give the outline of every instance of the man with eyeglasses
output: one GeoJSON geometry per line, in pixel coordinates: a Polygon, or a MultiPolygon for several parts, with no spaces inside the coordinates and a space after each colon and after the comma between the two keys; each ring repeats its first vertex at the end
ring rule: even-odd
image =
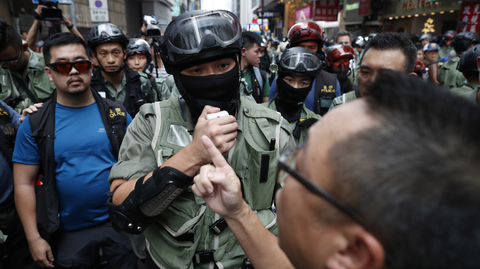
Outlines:
{"type": "Polygon", "coordinates": [[[33,259],[42,267],[57,268],[93,268],[98,260],[99,248],[101,248],[110,268],[136,268],[136,258],[127,236],[117,233],[111,226],[106,203],[109,186],[107,179],[112,165],[116,163],[120,145],[131,118],[121,104],[101,97],[90,85],[92,70],[92,65],[87,55],[86,43],[79,37],[70,33],[59,33],[49,37],[44,44],[44,57],[47,64],[46,71],[51,81],[55,82],[56,90],[39,111],[26,117],[18,132],[13,158],[14,165],[15,201],[25,232],[33,259]]]}
{"type": "MultiPolygon", "coordinates": [[[[478,182],[480,150],[480,110],[470,103],[440,87],[419,80],[404,73],[382,70],[370,90],[370,95],[335,109],[310,129],[309,139],[304,147],[295,148],[282,154],[278,162],[277,183],[282,187],[276,192],[277,219],[279,227],[279,245],[296,268],[480,268],[479,214],[480,200],[478,196],[480,189],[478,182]]],[[[210,140],[204,136],[202,140],[212,158],[213,165],[203,166],[191,190],[205,199],[211,209],[225,210],[229,214],[248,213],[250,208],[243,201],[240,183],[234,172],[210,140]]]]}
{"type": "Polygon", "coordinates": [[[13,27],[3,22],[0,22],[0,82],[2,89],[0,93],[0,99],[21,114],[24,109],[29,107],[35,103],[47,101],[56,86],[49,79],[44,69],[45,65],[44,59],[42,54],[34,52],[28,48],[28,44],[23,42],[21,36],[17,33],[13,27]]]}
{"type": "Polygon", "coordinates": [[[400,72],[404,72],[409,74],[415,76],[414,69],[417,56],[417,50],[412,41],[403,35],[398,33],[381,33],[370,38],[364,50],[363,58],[361,59],[357,77],[358,81],[358,90],[345,93],[335,98],[330,106],[330,110],[333,108],[343,104],[368,95],[368,85],[373,82],[378,75],[379,70],[384,69],[388,69],[400,72]]]}

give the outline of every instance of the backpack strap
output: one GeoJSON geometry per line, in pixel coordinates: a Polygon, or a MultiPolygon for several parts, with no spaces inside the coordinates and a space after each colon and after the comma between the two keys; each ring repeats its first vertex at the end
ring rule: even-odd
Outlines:
{"type": "Polygon", "coordinates": [[[314,101],[315,99],[314,108],[314,112],[323,116],[329,109],[333,101],[336,96],[337,78],[335,74],[332,74],[322,70],[316,78],[315,86],[314,101]]]}

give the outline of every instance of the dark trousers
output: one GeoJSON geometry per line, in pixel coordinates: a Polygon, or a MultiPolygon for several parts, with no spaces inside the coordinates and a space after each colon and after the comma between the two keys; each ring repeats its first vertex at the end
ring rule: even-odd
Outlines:
{"type": "Polygon", "coordinates": [[[23,228],[14,204],[13,204],[7,208],[0,211],[0,229],[4,235],[8,235],[4,243],[0,238],[0,269],[19,268],[40,268],[32,259],[29,250],[29,248],[23,228]]]}
{"type": "Polygon", "coordinates": [[[52,239],[52,247],[54,247],[55,264],[55,268],[69,268],[82,269],[93,268],[97,262],[99,257],[99,249],[102,249],[104,257],[108,264],[108,268],[115,269],[134,269],[137,265],[137,258],[132,249],[128,236],[120,234],[113,229],[110,221],[102,224],[92,227],[77,231],[65,232],[56,232],[52,239]]]}

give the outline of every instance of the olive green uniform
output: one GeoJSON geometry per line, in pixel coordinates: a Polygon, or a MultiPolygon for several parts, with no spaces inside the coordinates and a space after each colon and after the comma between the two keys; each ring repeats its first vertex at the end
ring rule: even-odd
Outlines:
{"type": "MultiPolygon", "coordinates": [[[[105,84],[110,95],[114,101],[118,101],[123,104],[125,100],[126,92],[126,86],[125,88],[127,82],[125,73],[123,73],[122,79],[118,86],[118,90],[111,82],[105,79],[105,84]]],[[[147,102],[152,102],[159,101],[159,96],[158,91],[153,90],[150,81],[145,73],[141,72],[138,72],[140,76],[140,82],[142,86],[146,88],[147,102]]],[[[101,96],[105,98],[107,96],[101,96]]]]}
{"type": "MultiPolygon", "coordinates": [[[[317,114],[310,110],[303,104],[303,108],[302,108],[299,120],[291,122],[290,123],[290,130],[293,132],[296,128],[299,123],[312,118],[314,119],[321,120],[321,115],[317,114]]],[[[303,144],[305,142],[307,134],[308,134],[308,127],[306,126],[301,129],[301,133],[299,139],[295,138],[295,141],[297,145],[303,144]]],[[[275,111],[277,111],[276,103],[274,102],[275,98],[274,98],[263,104],[261,104],[275,111]]]]}
{"type": "Polygon", "coordinates": [[[457,88],[462,86],[466,81],[465,76],[464,78],[463,73],[457,70],[457,65],[461,58],[457,56],[452,58],[447,61],[441,66],[439,67],[437,79],[440,83],[442,85],[449,88],[457,88]]]}
{"type": "Polygon", "coordinates": [[[465,97],[465,98],[478,106],[479,104],[477,100],[478,93],[480,89],[480,87],[478,87],[472,91],[462,94],[461,96],[465,97]]]}
{"type": "Polygon", "coordinates": [[[46,75],[44,58],[42,54],[31,51],[29,48],[30,56],[28,64],[25,70],[21,73],[0,67],[0,83],[2,87],[0,94],[0,99],[16,110],[20,115],[24,109],[30,107],[34,102],[29,97],[22,86],[22,84],[27,87],[35,98],[40,102],[47,101],[56,87],[54,83],[50,81],[47,73],[46,75]]]}
{"type": "Polygon", "coordinates": [[[450,52],[454,49],[451,47],[447,47],[447,49],[446,49],[442,46],[440,47],[439,48],[439,54],[437,60],[438,61],[442,61],[440,60],[446,57],[450,57],[450,52]]]}
{"type": "MultiPolygon", "coordinates": [[[[175,84],[173,76],[169,74],[166,78],[155,78],[155,82],[158,99],[156,100],[160,101],[168,99],[172,97],[179,97],[180,95],[178,89],[175,84]]],[[[141,72],[138,73],[143,77],[148,79],[148,74],[141,72]]]]}
{"type": "MultiPolygon", "coordinates": [[[[203,199],[197,198],[190,189],[178,197],[160,216],[157,223],[147,228],[144,233],[147,240],[147,248],[155,263],[161,268],[213,268],[213,262],[220,268],[239,268],[246,257],[244,252],[228,227],[222,231],[209,228],[213,223],[222,218],[208,207],[203,199]],[[213,261],[208,263],[194,264],[194,260],[200,259],[198,251],[204,251],[210,254],[213,261]]],[[[227,155],[227,160],[236,172],[242,183],[243,197],[265,227],[273,234],[277,234],[276,215],[271,209],[272,200],[274,192],[277,161],[282,152],[295,144],[290,132],[288,123],[276,112],[256,104],[245,99],[241,99],[237,114],[238,132],[235,145],[227,155]],[[275,149],[271,150],[271,138],[276,138],[275,149]]],[[[143,105],[135,118],[130,125],[119,152],[119,162],[112,167],[109,179],[124,178],[129,180],[141,177],[155,169],[191,142],[195,127],[187,107],[181,104],[178,98],[171,98],[165,101],[143,105]]]]}
{"type": "Polygon", "coordinates": [[[350,92],[343,94],[342,95],[335,98],[334,99],[329,109],[329,111],[336,107],[348,102],[358,99],[360,96],[358,91],[350,91],[350,92]]]}
{"type": "Polygon", "coordinates": [[[478,87],[480,86],[479,84],[472,83],[468,82],[466,82],[460,87],[456,88],[452,88],[451,91],[454,93],[462,95],[462,94],[467,93],[468,93],[474,90],[478,87]]]}

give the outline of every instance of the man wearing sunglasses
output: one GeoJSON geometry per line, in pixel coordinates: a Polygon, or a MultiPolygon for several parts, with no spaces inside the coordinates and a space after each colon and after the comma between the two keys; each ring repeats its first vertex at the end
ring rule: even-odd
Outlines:
{"type": "Polygon", "coordinates": [[[118,26],[108,23],[101,23],[91,28],[88,37],[88,45],[92,53],[92,57],[98,62],[99,69],[94,71],[92,81],[92,87],[100,93],[105,98],[122,103],[126,108],[128,113],[133,117],[138,113],[139,109],[143,104],[158,101],[159,97],[157,93],[152,87],[150,82],[147,78],[142,76],[137,72],[126,66],[126,59],[127,57],[126,48],[129,42],[127,38],[118,26]]]}
{"type": "MultiPolygon", "coordinates": [[[[298,268],[480,268],[479,214],[480,200],[478,196],[480,189],[478,182],[480,150],[480,110],[461,97],[409,75],[383,69],[370,90],[370,95],[333,110],[309,130],[309,139],[304,147],[294,148],[282,154],[278,162],[277,182],[281,188],[276,192],[277,219],[279,227],[278,243],[292,264],[298,268]]],[[[202,167],[191,190],[204,199],[212,209],[232,215],[251,211],[243,200],[240,182],[222,155],[206,136],[202,140],[214,163],[202,167]]]]}
{"type": "Polygon", "coordinates": [[[42,54],[34,52],[28,48],[28,44],[23,42],[21,36],[17,33],[13,27],[3,22],[0,22],[0,83],[2,87],[0,94],[0,99],[21,114],[24,109],[29,107],[35,103],[47,101],[56,86],[49,79],[44,69],[45,65],[44,59],[42,54]]]}
{"type": "Polygon", "coordinates": [[[33,259],[42,267],[57,268],[93,268],[97,262],[100,246],[108,263],[110,268],[136,268],[136,259],[127,236],[118,233],[113,229],[109,220],[106,202],[109,186],[107,178],[112,165],[117,161],[118,151],[127,127],[131,120],[124,107],[117,102],[102,98],[90,85],[92,70],[92,65],[88,58],[86,44],[81,38],[71,33],[60,33],[51,36],[45,41],[43,53],[47,64],[46,71],[51,81],[55,83],[56,89],[51,98],[35,113],[31,114],[25,119],[18,132],[13,159],[14,164],[15,200],[30,248],[33,259]]]}

